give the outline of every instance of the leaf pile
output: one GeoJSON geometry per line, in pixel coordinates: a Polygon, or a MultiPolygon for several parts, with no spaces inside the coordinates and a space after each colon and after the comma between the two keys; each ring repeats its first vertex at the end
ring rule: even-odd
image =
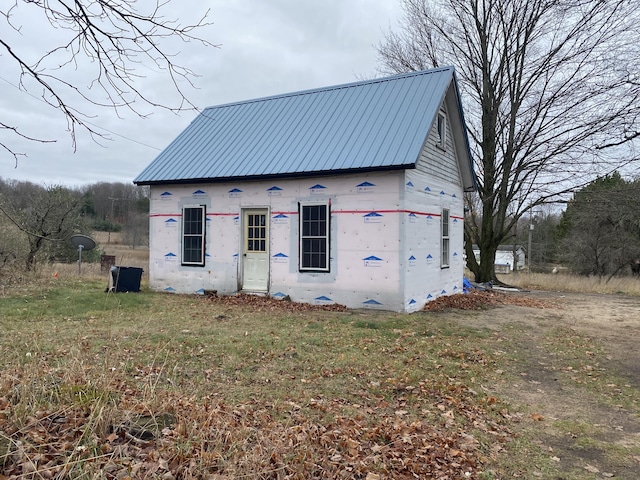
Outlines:
{"type": "MultiPolygon", "coordinates": [[[[472,292],[439,297],[427,303],[424,308],[425,311],[444,311],[448,309],[473,310],[480,310],[503,305],[512,305],[536,308],[549,308],[554,306],[547,302],[520,294],[508,293],[493,290],[489,291],[472,290],[472,292]]],[[[347,307],[339,304],[317,305],[294,302],[287,299],[278,299],[267,296],[244,294],[237,294],[233,295],[206,295],[206,300],[214,304],[235,307],[241,306],[249,307],[258,312],[283,311],[294,313],[310,311],[348,311],[347,307]]]]}
{"type": "Polygon", "coordinates": [[[212,303],[231,307],[242,306],[249,307],[257,311],[263,312],[274,311],[302,312],[309,311],[346,311],[348,307],[338,304],[323,304],[317,305],[305,303],[294,302],[286,297],[283,299],[278,299],[264,295],[236,294],[234,295],[207,295],[206,299],[212,303]]]}
{"type": "Polygon", "coordinates": [[[425,305],[424,310],[429,311],[444,311],[449,309],[470,310],[483,310],[492,307],[506,305],[512,305],[536,308],[549,308],[554,306],[548,302],[524,295],[491,290],[486,291],[473,290],[467,293],[439,297],[429,302],[425,305]]]}

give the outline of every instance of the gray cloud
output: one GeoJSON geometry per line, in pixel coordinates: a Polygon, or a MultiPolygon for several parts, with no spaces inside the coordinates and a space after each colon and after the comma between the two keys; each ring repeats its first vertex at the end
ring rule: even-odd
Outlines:
{"type": "MultiPolygon", "coordinates": [[[[189,98],[198,108],[301,90],[355,81],[360,76],[372,76],[376,67],[375,44],[383,38],[383,30],[396,24],[401,9],[395,0],[334,0],[312,1],[290,0],[176,0],[167,7],[166,18],[180,17],[187,23],[209,7],[212,25],[201,32],[202,36],[221,48],[205,48],[198,43],[182,44],[166,42],[165,47],[175,53],[179,63],[189,66],[199,75],[195,80],[196,90],[182,84],[189,98]]],[[[13,157],[0,153],[0,177],[46,184],[61,184],[75,186],[101,181],[130,182],[195,116],[197,112],[184,112],[178,115],[159,109],[142,108],[150,116],[142,119],[125,109],[119,115],[81,103],[76,105],[93,125],[102,128],[111,139],[95,142],[83,131],[78,131],[77,150],[74,154],[64,117],[41,102],[0,80],[0,114],[3,121],[19,126],[24,133],[57,141],[52,145],[23,141],[0,130],[0,140],[29,155],[20,159],[15,169],[13,157]]],[[[166,81],[156,75],[152,66],[139,66],[141,89],[157,102],[170,103],[175,99],[166,81]]],[[[49,31],[40,25],[41,35],[24,39],[24,49],[45,48],[49,31]]],[[[78,69],[65,73],[84,86],[90,83],[91,65],[81,64],[78,69]]],[[[0,76],[14,84],[18,82],[16,70],[4,70],[0,76]]],[[[38,97],[40,92],[36,89],[29,92],[38,97]]]]}

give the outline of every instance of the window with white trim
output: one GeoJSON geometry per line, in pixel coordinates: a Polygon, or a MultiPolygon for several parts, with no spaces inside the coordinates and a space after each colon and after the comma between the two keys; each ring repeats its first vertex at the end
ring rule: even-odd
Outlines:
{"type": "Polygon", "coordinates": [[[437,116],[437,138],[436,145],[444,150],[446,147],[446,118],[445,113],[441,111],[437,116]]]}
{"type": "Polygon", "coordinates": [[[299,226],[300,230],[299,235],[300,242],[299,249],[299,267],[300,271],[329,271],[330,249],[329,241],[330,223],[330,211],[328,202],[319,204],[299,204],[299,226]]]}
{"type": "Polygon", "coordinates": [[[205,236],[206,214],[206,209],[204,205],[196,206],[184,206],[182,213],[182,265],[204,266],[205,262],[205,236]]]}
{"type": "Polygon", "coordinates": [[[449,235],[450,225],[450,220],[449,209],[443,209],[441,217],[441,267],[444,268],[449,267],[450,257],[450,239],[449,235]]]}

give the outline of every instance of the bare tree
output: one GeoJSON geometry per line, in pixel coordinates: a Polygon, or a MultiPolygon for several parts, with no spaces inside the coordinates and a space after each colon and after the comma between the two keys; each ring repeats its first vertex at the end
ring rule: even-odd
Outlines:
{"type": "Polygon", "coordinates": [[[0,211],[5,218],[9,220],[8,229],[13,227],[23,237],[19,245],[14,245],[10,253],[17,258],[24,253],[24,263],[26,271],[31,271],[36,268],[38,261],[54,255],[58,252],[70,247],[69,240],[72,234],[86,232],[88,227],[81,215],[83,200],[82,194],[60,186],[41,187],[28,182],[16,182],[10,185],[2,184],[0,191],[0,211]],[[11,195],[12,191],[28,193],[28,203],[24,202],[24,195],[11,195]]]}
{"type": "Polygon", "coordinates": [[[494,269],[495,253],[499,244],[509,236],[515,223],[527,212],[543,204],[558,201],[575,188],[634,159],[632,145],[639,135],[640,105],[640,70],[636,61],[640,56],[639,12],[634,2],[625,0],[401,0],[405,11],[401,30],[389,32],[377,49],[384,72],[402,72],[446,65],[455,65],[462,94],[478,178],[478,202],[470,201],[465,230],[468,265],[478,281],[496,281],[494,269]],[[480,263],[476,260],[470,248],[475,242],[481,249],[480,263]],[[617,158],[611,158],[612,147],[626,147],[624,152],[616,151],[617,158]]]}
{"type": "MultiPolygon", "coordinates": [[[[77,127],[84,129],[95,139],[105,135],[91,123],[89,107],[109,108],[119,112],[123,109],[128,109],[141,116],[146,115],[142,107],[157,107],[177,111],[195,107],[188,101],[183,89],[192,85],[194,72],[187,67],[176,62],[176,56],[164,49],[162,42],[170,38],[189,42],[196,41],[210,47],[212,43],[195,35],[199,29],[208,25],[205,14],[192,24],[182,24],[177,20],[166,18],[163,12],[170,0],[151,0],[140,2],[136,0],[36,0],[15,0],[4,2],[0,8],[0,14],[7,27],[0,36],[0,55],[3,59],[3,74],[13,68],[19,77],[19,88],[41,99],[64,116],[75,148],[77,127]],[[41,22],[53,34],[54,44],[42,44],[40,51],[35,54],[26,46],[22,32],[25,26],[24,18],[41,22]],[[140,88],[148,65],[171,84],[176,95],[172,104],[168,98],[156,99],[152,90],[140,88]],[[92,72],[92,82],[88,85],[80,84],[74,75],[79,70],[92,72]]],[[[13,124],[0,120],[0,130],[7,130],[21,137],[42,142],[53,141],[25,133],[29,126],[13,124]]],[[[25,153],[16,152],[8,143],[0,141],[0,149],[10,154],[16,161],[25,153]]]]}

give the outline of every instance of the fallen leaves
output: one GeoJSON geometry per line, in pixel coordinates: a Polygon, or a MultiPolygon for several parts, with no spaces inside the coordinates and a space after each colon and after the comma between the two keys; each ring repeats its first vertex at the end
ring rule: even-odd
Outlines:
{"type": "Polygon", "coordinates": [[[584,466],[584,469],[592,473],[598,473],[601,471],[596,467],[588,464],[584,466]]]}
{"type": "MultiPolygon", "coordinates": [[[[383,343],[368,330],[357,329],[353,340],[315,369],[305,356],[306,342],[293,346],[279,341],[286,331],[273,328],[260,336],[247,323],[229,336],[233,350],[208,349],[205,341],[198,337],[203,326],[198,322],[181,324],[176,329],[178,339],[169,347],[183,353],[182,362],[160,362],[157,352],[149,363],[135,356],[134,348],[149,348],[150,343],[139,341],[105,357],[107,347],[96,349],[83,336],[78,348],[86,362],[77,363],[78,377],[63,374],[57,357],[33,353],[45,365],[52,387],[30,388],[35,404],[45,405],[25,414],[26,401],[0,395],[0,444],[0,478],[104,478],[109,480],[131,478],[202,479],[229,478],[367,478],[371,480],[397,478],[479,478],[490,460],[502,454],[513,434],[508,427],[514,420],[501,411],[497,397],[487,397],[468,381],[466,373],[457,378],[442,365],[457,364],[461,371],[489,365],[491,356],[476,348],[445,344],[433,346],[434,371],[426,374],[431,365],[422,343],[435,341],[416,333],[417,329],[392,328],[397,340],[383,343]],[[232,364],[221,352],[245,351],[243,344],[253,353],[232,364]],[[207,387],[196,394],[189,389],[189,378],[198,376],[207,387]],[[326,383],[339,385],[348,376],[347,387],[325,390],[315,385],[326,379],[326,383]],[[104,371],[97,375],[90,370],[91,358],[98,360],[104,371]],[[284,388],[275,398],[262,394],[262,389],[284,388]],[[361,364],[346,361],[363,347],[361,364]],[[226,396],[215,390],[237,387],[239,394],[226,396]],[[379,363],[370,360],[379,349],[386,357],[379,363]],[[295,380],[271,387],[277,377],[295,380]],[[248,395],[241,391],[251,382],[255,385],[248,395]],[[384,362],[397,356],[398,368],[384,362]],[[244,378],[236,372],[245,368],[250,371],[244,378]],[[486,437],[501,448],[486,446],[486,437]],[[378,365],[380,372],[369,372],[378,365]]],[[[208,296],[188,299],[198,307],[191,316],[201,319],[203,306],[213,305],[211,317],[220,329],[258,311],[272,311],[281,318],[280,312],[302,312],[318,310],[346,310],[341,305],[310,305],[252,295],[208,296]]],[[[24,371],[0,372],[0,391],[27,392],[24,371]]],[[[335,333],[331,332],[311,347],[325,349],[335,333]]],[[[31,371],[31,380],[45,378],[42,369],[31,371]]],[[[67,346],[61,357],[72,357],[74,349],[67,346]]]]}
{"type": "Polygon", "coordinates": [[[448,309],[473,310],[482,310],[491,307],[503,305],[514,305],[535,308],[549,308],[554,306],[547,302],[521,294],[508,293],[497,291],[483,291],[473,290],[467,293],[443,296],[437,298],[429,302],[425,305],[424,310],[429,311],[444,311],[448,309]]]}
{"type": "Polygon", "coordinates": [[[145,478],[181,479],[250,477],[255,478],[466,478],[477,479],[483,464],[478,441],[469,433],[468,425],[472,424],[500,441],[507,441],[511,434],[506,427],[489,420],[483,407],[469,402],[469,390],[458,384],[428,384],[421,382],[410,392],[414,399],[421,398],[441,412],[441,421],[423,421],[401,407],[406,400],[401,397],[392,405],[381,397],[376,405],[364,406],[352,404],[342,399],[316,399],[308,404],[290,401],[277,406],[256,400],[232,406],[218,401],[214,396],[197,401],[177,392],[158,392],[155,402],[171,411],[152,413],[147,403],[139,403],[135,396],[112,393],[117,402],[61,406],[57,409],[41,410],[18,426],[13,403],[3,398],[3,414],[0,418],[0,437],[5,439],[5,452],[0,459],[0,478],[69,478],[93,472],[106,479],[145,478]]]}
{"type": "Polygon", "coordinates": [[[273,311],[301,312],[312,311],[346,311],[348,307],[338,304],[324,304],[316,305],[305,303],[294,302],[289,299],[278,299],[265,295],[253,295],[240,293],[232,295],[208,295],[204,297],[207,301],[218,305],[231,306],[239,306],[248,307],[256,311],[264,312],[273,311]]]}
{"type": "MultiPolygon", "coordinates": [[[[497,291],[485,291],[474,290],[464,294],[458,294],[438,297],[425,305],[424,310],[431,311],[441,311],[449,309],[474,310],[480,310],[495,306],[506,305],[515,305],[536,308],[549,308],[554,305],[547,302],[521,294],[509,293],[497,291]]],[[[347,311],[347,307],[339,304],[319,305],[295,302],[285,299],[278,299],[264,295],[237,294],[233,295],[208,295],[204,297],[207,301],[228,306],[247,306],[259,311],[281,311],[295,312],[316,311],[347,311]]]]}

